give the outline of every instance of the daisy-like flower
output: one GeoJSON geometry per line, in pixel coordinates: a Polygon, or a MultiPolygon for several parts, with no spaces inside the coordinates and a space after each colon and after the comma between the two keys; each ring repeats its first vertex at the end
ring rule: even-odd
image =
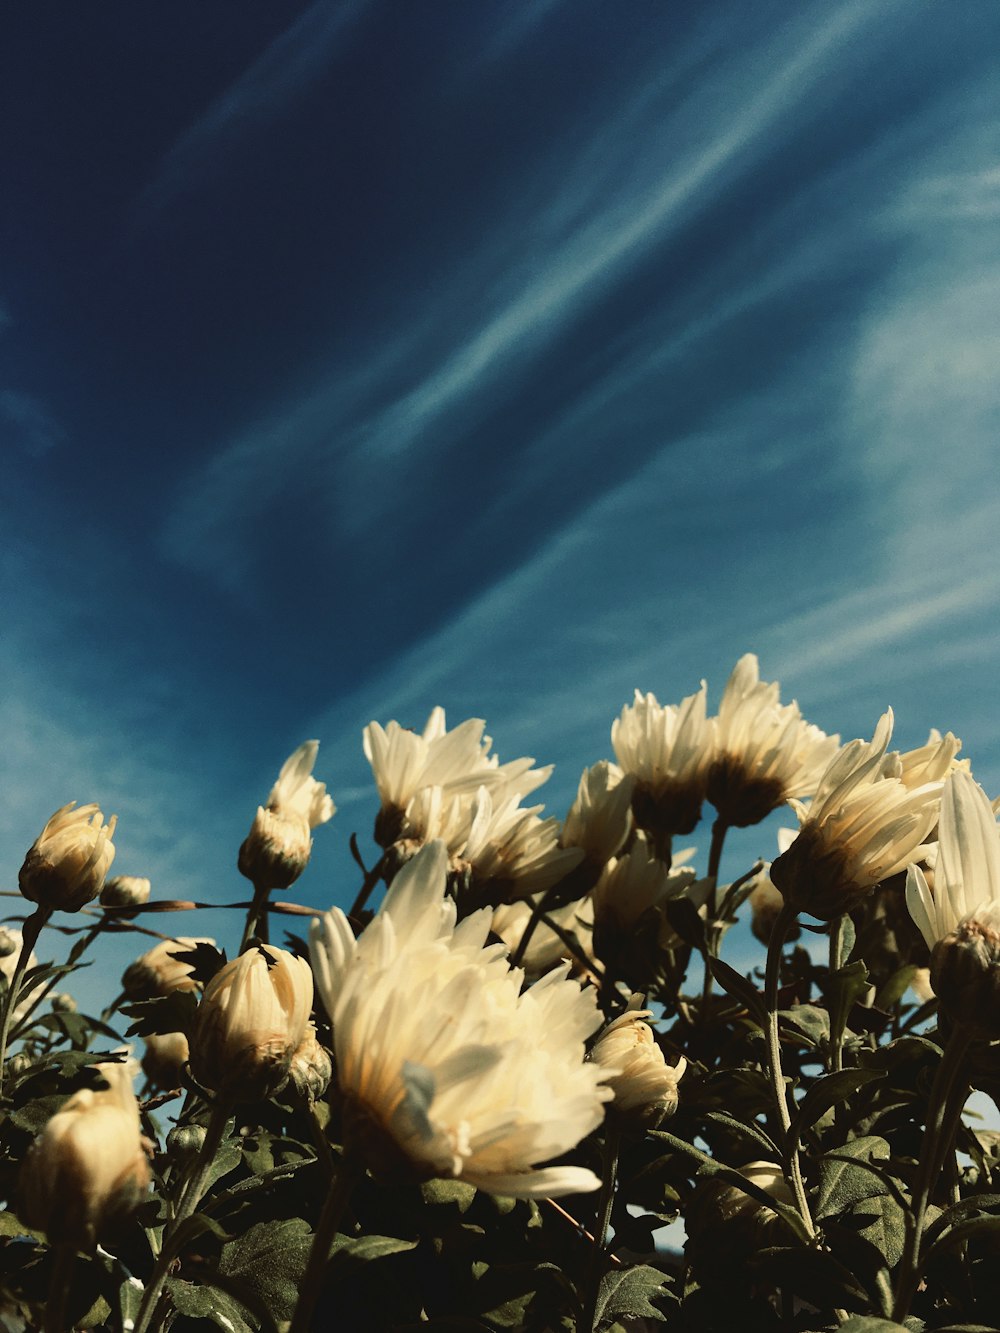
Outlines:
{"type": "Polygon", "coordinates": [[[214,939],[203,937],[180,937],[161,941],[129,965],[122,977],[122,987],[131,1000],[141,1000],[167,995],[174,991],[194,991],[200,986],[193,976],[194,966],[193,951],[201,944],[215,947],[214,939]]]}
{"type": "Polygon", "coordinates": [[[633,778],[626,778],[621,767],[604,759],[583,772],[575,799],[564,822],[560,840],[563,847],[580,847],[587,861],[599,870],[622,849],[631,831],[632,825],[631,807],[633,778]]]}
{"type": "Polygon", "coordinates": [[[313,1000],[312,976],[308,963],[277,947],[263,945],[252,948],[227,964],[210,981],[201,1000],[190,1042],[190,1062],[195,1078],[206,1087],[237,1099],[267,1097],[280,1090],[288,1079],[292,1058],[305,1038],[313,1000]]]}
{"type": "Polygon", "coordinates": [[[715,725],[715,755],[707,779],[707,797],[727,825],[742,827],[757,823],[791,797],[801,797],[812,793],[839,746],[839,736],[829,736],[803,719],[796,701],[782,706],[777,682],[768,684],[760,681],[758,658],[749,652],[738,661],[724,691],[715,725]]]}
{"type": "Polygon", "coordinates": [[[930,985],[952,1017],[989,1036],[1000,1036],[1000,838],[990,800],[966,770],[955,770],[944,783],[933,891],[919,865],[910,865],[905,896],[910,913],[931,950],[930,985]]]}
{"type": "Polygon", "coordinates": [[[634,778],[632,807],[637,825],[651,834],[660,845],[676,834],[690,832],[699,820],[709,768],[714,752],[714,723],[706,717],[706,685],[703,681],[700,689],[677,706],[661,706],[652,693],[643,695],[636,689],[634,703],[625,707],[612,725],[611,740],[618,762],[625,773],[634,778]]]}
{"type": "Polygon", "coordinates": [[[602,1121],[602,1103],[610,1097],[601,1068],[584,1062],[586,1040],[601,1022],[592,992],[567,979],[565,967],[555,969],[525,991],[521,969],[510,969],[504,944],[486,946],[491,913],[483,909],[456,925],[456,905],[444,895],[449,860],[442,844],[434,842],[417,854],[396,876],[379,913],[356,942],[345,915],[336,907],[311,927],[311,955],[317,986],[332,1022],[336,1069],[348,1136],[375,1170],[388,1175],[461,1178],[483,1190],[514,1197],[551,1196],[596,1189],[600,1180],[582,1167],[540,1165],[570,1150],[602,1121]]]}
{"type": "Polygon", "coordinates": [[[688,1063],[682,1056],[676,1066],[668,1065],[651,1029],[643,1020],[652,1016],[652,1011],[641,1007],[645,996],[638,994],[630,998],[627,1010],[602,1030],[590,1053],[590,1058],[608,1070],[608,1083],[614,1094],[613,1108],[616,1114],[627,1122],[650,1126],[675,1113],[678,1103],[678,1086],[688,1063]]]}
{"type": "Polygon", "coordinates": [[[83,1089],[72,1095],[55,1115],[51,1117],[25,1157],[19,1179],[19,1216],[28,1226],[45,1231],[51,1244],[65,1243],[89,1252],[104,1234],[139,1204],[151,1180],[145,1141],[141,1137],[139,1110],[128,1065],[108,1063],[95,1066],[108,1082],[107,1089],[83,1089]]]}
{"type": "Polygon", "coordinates": [[[790,905],[822,920],[831,920],[852,908],[879,883],[927,853],[927,838],[937,821],[940,802],[941,782],[931,782],[909,789],[898,776],[899,762],[887,764],[887,747],[892,734],[893,716],[890,708],[880,719],[871,743],[856,739],[843,747],[822,776],[814,798],[808,807],[793,798],[790,802],[800,820],[800,832],[788,850],[771,865],[771,879],[790,905]]]}
{"type": "Polygon", "coordinates": [[[627,854],[609,861],[593,892],[595,922],[598,928],[608,928],[628,934],[646,913],[677,897],[690,896],[697,882],[695,871],[686,865],[674,865],[670,868],[654,854],[643,839],[638,838],[627,854]]]}
{"type": "Polygon", "coordinates": [[[101,906],[123,908],[140,906],[149,901],[151,893],[151,883],[148,878],[131,876],[117,876],[106,881],[100,893],[101,906]]]}
{"type": "Polygon", "coordinates": [[[308,864],[312,847],[311,830],[329,821],[335,813],[335,805],[324,784],[311,777],[320,744],[315,739],[304,743],[285,761],[265,807],[259,807],[249,834],[239,850],[238,869],[259,888],[286,889],[296,880],[308,864]]]}
{"type": "Polygon", "coordinates": [[[559,841],[560,829],[558,819],[540,819],[541,806],[522,808],[514,797],[498,807],[486,788],[481,788],[471,809],[471,822],[467,838],[459,855],[459,861],[467,870],[469,894],[473,902],[494,905],[526,898],[551,888],[579,864],[583,856],[581,848],[562,848],[559,841]]]}
{"type": "MultiPolygon", "coordinates": [[[[748,897],[751,913],[751,930],[755,937],[765,945],[769,945],[772,933],[784,903],[784,898],[771,879],[771,863],[765,863],[758,874],[752,880],[748,897]]],[[[788,850],[797,835],[797,831],[786,828],[777,830],[779,854],[788,850]]],[[[789,933],[787,939],[797,939],[801,932],[796,925],[789,933]]]]}
{"type": "MultiPolygon", "coordinates": [[[[535,927],[521,958],[521,965],[528,977],[536,978],[563,960],[568,960],[574,970],[583,965],[559,935],[541,920],[535,927]]],[[[593,904],[590,896],[551,910],[545,914],[564,931],[575,933],[581,952],[588,957],[593,927],[593,904]]],[[[532,909],[539,899],[532,899],[499,906],[493,911],[491,930],[501,938],[512,953],[516,950],[531,918],[532,909]]]]}
{"type": "Polygon", "coordinates": [[[968,760],[957,760],[956,757],[963,743],[949,731],[943,737],[937,729],[931,729],[926,745],[898,754],[899,768],[897,776],[910,789],[929,782],[942,781],[957,767],[968,768],[968,760]]]}
{"type": "Polygon", "coordinates": [[[52,909],[76,911],[99,895],[115,854],[112,838],[118,821],[115,815],[105,825],[103,814],[95,802],[78,808],[71,802],[54,813],[29,851],[19,874],[20,892],[29,900],[52,909]]]}

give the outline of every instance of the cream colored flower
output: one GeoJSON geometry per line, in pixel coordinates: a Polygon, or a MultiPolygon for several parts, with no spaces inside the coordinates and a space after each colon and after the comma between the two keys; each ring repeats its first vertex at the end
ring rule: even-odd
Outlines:
{"type": "Polygon", "coordinates": [[[654,855],[645,841],[638,837],[629,852],[608,862],[593,892],[594,918],[597,926],[628,933],[648,911],[662,907],[669,900],[683,896],[691,897],[697,883],[695,871],[686,865],[669,867],[654,855]]]}
{"type": "MultiPolygon", "coordinates": [[[[18,962],[23,944],[23,935],[21,930],[13,926],[1,926],[0,931],[0,971],[9,985],[18,962]]],[[[15,1024],[28,1015],[34,1006],[35,1002],[30,993],[14,1007],[10,1023],[15,1024]]],[[[38,958],[32,950],[26,964],[26,970],[38,966],[38,958]]]]}
{"type": "Polygon", "coordinates": [[[562,848],[559,842],[560,829],[558,819],[540,819],[541,806],[524,809],[513,797],[498,807],[486,787],[479,789],[471,809],[468,835],[456,859],[468,879],[468,890],[474,902],[495,905],[529,897],[547,890],[564,878],[582,860],[583,854],[579,848],[562,848]]]}
{"type": "Polygon", "coordinates": [[[29,851],[19,874],[19,890],[29,900],[52,909],[76,911],[99,895],[115,853],[112,840],[118,817],[113,815],[106,825],[98,804],[90,803],[79,808],[72,802],[55,812],[29,851]]]}
{"type": "Polygon", "coordinates": [[[715,756],[708,774],[707,796],[726,824],[742,827],[757,823],[789,798],[812,794],[837,750],[840,736],[828,736],[818,728],[805,722],[796,702],[781,706],[778,683],[760,682],[757,656],[746,653],[735,666],[723,695],[715,725],[715,756]]]}
{"type": "MultiPolygon", "coordinates": [[[[527,976],[538,977],[563,960],[568,961],[572,970],[578,970],[582,965],[560,936],[543,922],[539,922],[534,929],[520,962],[527,976]]],[[[593,902],[589,896],[545,913],[553,922],[564,930],[575,934],[582,953],[589,958],[593,925],[593,902]]],[[[536,898],[502,905],[494,909],[491,924],[492,931],[502,939],[513,955],[531,918],[532,906],[540,900],[536,898]]]]}
{"type": "Polygon", "coordinates": [[[291,1059],[305,1037],[313,1000],[312,976],[308,963],[283,950],[265,944],[252,948],[224,966],[205,987],[190,1040],[192,1073],[203,1086],[238,1099],[266,1097],[278,1092],[288,1079],[291,1059]]]}
{"type": "Polygon", "coordinates": [[[151,884],[149,878],[130,876],[117,876],[106,881],[100,893],[100,904],[105,907],[129,907],[140,906],[148,902],[151,894],[151,884]]]}
{"type": "Polygon", "coordinates": [[[929,782],[941,782],[957,767],[969,768],[968,760],[957,760],[956,756],[961,748],[962,742],[949,731],[943,737],[937,729],[931,729],[928,739],[924,746],[893,756],[886,756],[891,760],[898,759],[898,772],[893,764],[889,775],[898,776],[905,786],[912,789],[929,782]]]}
{"type": "MultiPolygon", "coordinates": [[[[769,945],[774,926],[784,904],[784,898],[771,879],[771,862],[766,862],[750,882],[750,892],[748,897],[751,913],[751,930],[755,937],[765,945],[769,945]]],[[[777,831],[777,840],[780,854],[788,850],[797,836],[797,830],[782,828],[777,831]]],[[[802,932],[795,926],[788,934],[789,939],[797,938],[802,932]]]]}
{"type": "Polygon", "coordinates": [[[771,878],[786,900],[798,910],[828,921],[851,909],[879,883],[927,853],[926,840],[936,824],[940,803],[941,782],[930,782],[911,789],[886,771],[887,749],[894,717],[890,708],[879,721],[871,744],[858,739],[843,747],[824,774],[809,807],[794,799],[790,801],[800,820],[800,832],[790,848],[772,864],[771,878]]]}
{"type": "Polygon", "coordinates": [[[636,823],[660,840],[691,831],[699,819],[708,772],[714,753],[714,723],[706,718],[706,685],[703,681],[700,689],[677,706],[661,706],[653,694],[643,695],[636,689],[634,703],[625,707],[611,729],[612,744],[620,767],[635,780],[632,807],[636,823]]]}
{"type": "Polygon", "coordinates": [[[652,1016],[651,1010],[641,1008],[644,996],[632,995],[626,1012],[603,1028],[590,1053],[590,1058],[607,1070],[607,1081],[614,1094],[613,1108],[620,1116],[645,1123],[654,1123],[675,1112],[678,1102],[678,1086],[688,1063],[682,1056],[676,1066],[668,1065],[650,1027],[643,1020],[652,1016]]]}
{"type": "Polygon", "coordinates": [[[588,862],[600,869],[621,850],[632,829],[631,805],[633,778],[626,778],[619,766],[604,760],[583,771],[576,797],[566,817],[561,836],[562,847],[581,847],[588,862]]]}
{"type": "Polygon", "coordinates": [[[143,1071],[152,1086],[164,1090],[182,1087],[184,1066],[190,1057],[188,1038],[181,1031],[164,1034],[150,1034],[145,1037],[145,1050],[142,1062],[143,1071]]]}
{"type": "Polygon", "coordinates": [[[150,1171],[130,1072],[126,1065],[109,1063],[95,1066],[108,1082],[108,1089],[84,1089],[75,1093],[49,1121],[28,1152],[20,1171],[18,1216],[30,1227],[44,1231],[52,1244],[67,1243],[78,1249],[92,1250],[97,1240],[139,1204],[149,1185],[150,1171]]]}
{"type": "Polygon", "coordinates": [[[311,927],[311,953],[317,986],[332,1021],[337,1075],[348,1132],[374,1168],[388,1174],[457,1177],[490,1192],[518,1197],[552,1196],[597,1188],[599,1179],[584,1168],[538,1166],[568,1151],[599,1124],[609,1091],[601,1086],[602,1070],[584,1061],[585,1041],[600,1023],[592,991],[582,991],[559,967],[522,992],[522,971],[509,968],[504,945],[485,946],[491,912],[479,911],[456,926],[456,905],[443,895],[449,866],[445,847],[435,842],[418,853],[397,875],[379,913],[356,942],[345,915],[336,907],[311,927]]]}
{"type": "Polygon", "coordinates": [[[311,830],[329,821],[335,812],[335,806],[324,785],[311,776],[320,742],[312,740],[304,743],[286,760],[270,793],[266,807],[259,807],[249,834],[240,849],[238,864],[239,870],[259,888],[286,889],[296,880],[308,864],[312,847],[311,830]]]}
{"type": "Polygon", "coordinates": [[[167,995],[174,991],[195,991],[199,985],[193,975],[193,962],[187,956],[200,944],[215,946],[215,939],[200,937],[178,937],[161,941],[128,966],[122,978],[122,986],[130,999],[141,1000],[167,995]]]}
{"type": "Polygon", "coordinates": [[[290,1080],[301,1097],[311,1102],[323,1096],[329,1084],[332,1074],[332,1063],[328,1051],[318,1042],[315,1025],[311,1021],[307,1026],[305,1036],[293,1054],[290,1066],[290,1080]]]}

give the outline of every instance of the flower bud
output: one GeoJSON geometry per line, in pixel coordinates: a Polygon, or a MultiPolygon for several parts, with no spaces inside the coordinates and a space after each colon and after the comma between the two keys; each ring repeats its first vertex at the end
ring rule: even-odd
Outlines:
{"type": "Polygon", "coordinates": [[[614,1092],[612,1109],[625,1123],[638,1127],[654,1128],[662,1120],[676,1111],[678,1103],[678,1084],[686,1069],[687,1061],[682,1057],[676,1066],[668,1066],[650,1027],[642,1020],[650,1016],[652,1011],[639,1008],[644,996],[632,996],[627,1011],[608,1025],[600,1034],[588,1057],[609,1071],[604,1081],[614,1092]]]}
{"type": "Polygon", "coordinates": [[[298,878],[309,861],[312,845],[311,830],[330,820],[335,812],[334,800],[326,793],[326,787],[311,776],[318,749],[318,741],[307,741],[287,759],[264,807],[259,807],[249,834],[239,850],[238,863],[239,871],[258,888],[286,889],[298,878]]]}
{"type": "Polygon", "coordinates": [[[145,1039],[146,1047],[142,1062],[142,1070],[153,1087],[162,1090],[174,1089],[183,1085],[183,1068],[189,1057],[189,1046],[187,1037],[181,1031],[163,1034],[148,1034],[145,1039]]]}
{"type": "Polygon", "coordinates": [[[214,946],[215,940],[201,937],[179,937],[162,941],[129,965],[122,977],[122,987],[131,1000],[141,1000],[167,995],[174,991],[195,991],[199,984],[192,975],[192,963],[185,958],[199,943],[214,946]]]}
{"type": "Polygon", "coordinates": [[[20,932],[14,932],[4,927],[0,929],[0,966],[8,957],[17,957],[20,951],[21,945],[20,932]]]}
{"type": "MultiPolygon", "coordinates": [[[[787,1242],[787,1225],[779,1215],[737,1186],[710,1179],[694,1194],[686,1220],[688,1236],[687,1255],[694,1268],[703,1270],[723,1263],[733,1265],[735,1273],[742,1270],[750,1256],[762,1248],[787,1242]]],[[[793,1203],[793,1197],[778,1164],[754,1160],[739,1169],[741,1175],[780,1203],[793,1203]]]]}
{"type": "Polygon", "coordinates": [[[75,801],[55,812],[30,850],[19,873],[19,888],[24,897],[42,906],[69,911],[78,910],[99,894],[115,854],[112,838],[118,818],[113,815],[106,826],[98,806],[93,803],[75,809],[75,801]]]}
{"type": "MultiPolygon", "coordinates": [[[[117,876],[106,881],[100,895],[100,902],[103,907],[123,908],[143,906],[150,899],[151,885],[148,878],[129,876],[117,876]]],[[[125,917],[125,913],[119,912],[118,917],[125,917]]]]}
{"type": "Polygon", "coordinates": [[[201,1150],[207,1135],[206,1129],[203,1125],[189,1124],[176,1126],[168,1133],[166,1141],[167,1151],[172,1161],[182,1165],[194,1159],[201,1150]]]}
{"type": "Polygon", "coordinates": [[[65,1243],[88,1251],[139,1204],[151,1181],[145,1142],[141,1136],[138,1105],[132,1090],[131,1075],[123,1064],[96,1066],[111,1085],[106,1089],[84,1089],[72,1095],[61,1110],[51,1118],[26,1155],[19,1177],[20,1198],[18,1214],[25,1225],[45,1232],[51,1244],[65,1243]]]}
{"type": "Polygon", "coordinates": [[[1000,1036],[1000,908],[986,909],[960,923],[950,934],[936,944],[931,954],[930,983],[942,1006],[952,1019],[970,1029],[978,1036],[992,1039],[1000,1036]]]}
{"type": "Polygon", "coordinates": [[[323,1096],[327,1089],[332,1075],[332,1063],[330,1055],[317,1040],[315,1026],[310,1022],[307,1026],[306,1035],[292,1056],[289,1077],[297,1093],[307,1101],[314,1101],[323,1096]]]}
{"type": "MultiPolygon", "coordinates": [[[[22,931],[13,927],[2,927],[0,931],[0,972],[9,986],[21,953],[23,938],[22,931]]],[[[16,1005],[12,1015],[12,1023],[16,1023],[28,1015],[35,1004],[38,992],[34,992],[16,1005]]],[[[26,965],[28,969],[39,966],[37,957],[32,950],[26,965]]]]}
{"type": "Polygon", "coordinates": [[[262,945],[247,951],[221,969],[208,984],[199,1007],[191,1040],[190,1064],[195,1078],[205,1087],[240,1100],[269,1097],[281,1089],[288,1079],[292,1057],[305,1038],[313,997],[312,973],[307,962],[275,947],[262,945]]]}

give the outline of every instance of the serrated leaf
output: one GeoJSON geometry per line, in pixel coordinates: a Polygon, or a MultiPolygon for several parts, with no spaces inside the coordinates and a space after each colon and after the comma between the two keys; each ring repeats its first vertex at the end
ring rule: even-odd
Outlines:
{"type": "Polygon", "coordinates": [[[245,1234],[223,1247],[217,1270],[239,1287],[247,1287],[254,1300],[268,1310],[277,1324],[293,1315],[312,1242],[312,1233],[304,1219],[294,1218],[278,1222],[261,1222],[249,1228],[245,1234]]]}
{"type": "Polygon", "coordinates": [[[830,1015],[831,1038],[838,1041],[843,1035],[851,1009],[869,990],[869,971],[863,960],[856,959],[828,977],[823,984],[822,989],[830,1015]]]}
{"type": "Polygon", "coordinates": [[[887,1187],[872,1171],[865,1169],[865,1165],[875,1160],[888,1161],[890,1154],[888,1141],[878,1136],[866,1136],[849,1142],[834,1152],[826,1154],[820,1161],[820,1182],[814,1211],[817,1218],[833,1216],[855,1203],[887,1191],[887,1187]]]}
{"type": "Polygon", "coordinates": [[[256,1325],[248,1323],[246,1317],[247,1312],[237,1300],[227,1292],[203,1280],[196,1285],[178,1278],[168,1278],[165,1285],[171,1300],[180,1314],[192,1318],[209,1320],[227,1333],[256,1333],[256,1325]]]}
{"type": "Polygon", "coordinates": [[[620,1318],[644,1318],[665,1321],[665,1315],[651,1301],[665,1294],[664,1273],[647,1265],[639,1265],[632,1268],[612,1270],[601,1279],[594,1315],[594,1328],[602,1328],[620,1318]]]}
{"type": "Polygon", "coordinates": [[[134,1002],[122,1007],[122,1014],[134,1020],[127,1031],[126,1036],[162,1035],[179,1032],[190,1035],[196,1016],[198,1005],[195,992],[174,990],[167,995],[134,1002]]]}

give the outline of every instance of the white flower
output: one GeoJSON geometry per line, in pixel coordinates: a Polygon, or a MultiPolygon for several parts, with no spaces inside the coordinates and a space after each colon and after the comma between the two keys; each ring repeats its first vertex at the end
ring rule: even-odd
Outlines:
{"type": "Polygon", "coordinates": [[[708,776],[707,795],[723,820],[730,825],[745,826],[759,822],[790,797],[801,797],[813,792],[839,746],[839,736],[828,736],[818,728],[804,721],[796,702],[781,706],[778,683],[760,682],[757,656],[747,653],[736,664],[723,695],[715,725],[715,756],[708,776]]]}
{"type": "MultiPolygon", "coordinates": [[[[578,961],[560,936],[541,921],[535,927],[521,959],[521,965],[529,977],[537,977],[562,960],[568,960],[572,969],[577,969],[578,961]]],[[[533,905],[540,900],[536,898],[502,905],[493,910],[491,930],[502,939],[512,954],[517,948],[531,917],[533,905]]],[[[575,933],[582,953],[589,957],[593,920],[593,904],[590,896],[549,911],[545,914],[564,931],[575,933]]]]}
{"type": "Polygon", "coordinates": [[[97,1239],[120,1217],[136,1207],[149,1186],[150,1170],[140,1128],[139,1108],[132,1090],[132,1076],[128,1065],[109,1063],[95,1066],[110,1084],[106,1089],[82,1089],[70,1097],[59,1112],[52,1116],[26,1155],[21,1170],[19,1215],[28,1226],[45,1231],[51,1244],[66,1243],[81,1249],[92,1250],[97,1239]]]}
{"type": "Polygon", "coordinates": [[[928,739],[924,746],[893,756],[887,756],[888,760],[898,760],[898,770],[892,765],[890,775],[898,776],[905,786],[912,789],[929,782],[942,781],[957,767],[968,769],[968,760],[957,760],[956,757],[963,743],[949,731],[943,737],[937,729],[931,729],[928,739]]]}
{"type": "MultiPolygon", "coordinates": [[[[0,971],[9,985],[21,953],[23,942],[23,935],[21,930],[13,926],[0,926],[0,971]]],[[[30,994],[16,1005],[11,1015],[11,1023],[15,1024],[30,1013],[36,1002],[30,994]]],[[[26,970],[38,966],[38,958],[32,950],[26,964],[26,970]]]]}
{"type": "Polygon", "coordinates": [[[486,787],[479,789],[471,809],[471,821],[467,838],[457,859],[468,868],[469,888],[474,900],[494,904],[525,898],[544,891],[562,879],[581,861],[583,854],[579,848],[562,848],[559,843],[560,827],[556,818],[540,819],[542,807],[522,808],[514,797],[498,807],[486,787]]]}
{"type": "MultiPolygon", "coordinates": [[[[808,807],[793,798],[790,802],[800,819],[800,832],[790,848],[772,864],[771,878],[786,900],[797,909],[827,921],[851,909],[878,884],[927,852],[926,840],[937,822],[941,784],[933,781],[911,789],[887,770],[887,749],[894,719],[890,708],[880,719],[871,743],[856,739],[843,747],[822,776],[814,798],[808,807]]],[[[889,766],[898,773],[899,764],[889,766]]]]}
{"type": "Polygon", "coordinates": [[[1000,836],[989,799],[967,771],[956,769],[945,782],[942,796],[933,892],[920,865],[911,864],[907,873],[906,900],[911,916],[931,949],[963,923],[975,918],[1000,925],[1000,836]]]}
{"type": "Polygon", "coordinates": [[[653,694],[635,693],[634,704],[625,707],[612,726],[611,737],[617,760],[624,772],[634,777],[633,811],[637,824],[660,838],[690,832],[699,818],[709,766],[714,753],[714,724],[706,718],[706,685],[704,680],[699,691],[683,700],[679,706],[661,706],[653,694]]]}
{"type": "Polygon", "coordinates": [[[561,835],[561,842],[564,847],[580,847],[584,852],[586,859],[596,867],[603,867],[609,859],[618,853],[627,839],[632,827],[631,805],[633,780],[625,777],[619,765],[604,760],[583,771],[576,797],[567,815],[561,835]]]}
{"type": "Polygon", "coordinates": [[[613,1092],[615,1111],[628,1117],[661,1119],[677,1110],[678,1086],[688,1063],[682,1056],[675,1067],[668,1065],[650,1027],[643,1020],[652,1016],[652,1011],[641,1008],[644,996],[632,995],[626,1011],[602,1030],[590,1053],[590,1058],[608,1071],[608,1083],[613,1092]]]}
{"type": "Polygon", "coordinates": [[[152,1086],[161,1089],[172,1089],[181,1086],[183,1066],[189,1059],[189,1046],[187,1037],[181,1031],[163,1034],[150,1034],[145,1037],[145,1050],[142,1061],[142,1070],[152,1086]]]}
{"type": "Polygon", "coordinates": [[[598,1178],[583,1168],[538,1166],[570,1150],[599,1124],[609,1091],[601,1085],[601,1070],[584,1062],[585,1040],[601,1022],[593,997],[557,968],[523,992],[521,970],[509,968],[504,945],[485,946],[491,912],[479,911],[457,925],[455,904],[443,896],[449,864],[444,846],[433,842],[398,872],[380,911],[357,942],[343,913],[336,907],[311,928],[311,953],[317,985],[332,1022],[337,1080],[345,1103],[345,1120],[372,1165],[430,1176],[458,1177],[491,1192],[518,1197],[556,1195],[597,1188],[598,1178]]]}
{"type": "Polygon", "coordinates": [[[113,815],[106,825],[98,804],[91,803],[78,808],[71,802],[54,813],[29,851],[19,874],[19,890],[29,900],[50,908],[71,911],[78,910],[99,894],[115,854],[112,840],[118,817],[113,815]]]}
{"type": "Polygon", "coordinates": [[[259,807],[249,834],[240,849],[238,864],[240,871],[259,888],[287,889],[300,875],[309,861],[312,847],[311,830],[329,821],[335,812],[335,806],[324,785],[311,776],[318,752],[319,741],[311,740],[304,743],[286,760],[270,793],[266,807],[259,807]]]}
{"type": "Polygon", "coordinates": [[[193,953],[200,943],[214,947],[214,939],[202,937],[178,937],[161,941],[128,966],[122,978],[122,986],[129,998],[138,1000],[167,995],[174,991],[195,991],[199,984],[193,976],[194,960],[185,956],[193,953]]]}
{"type": "Polygon", "coordinates": [[[151,883],[148,878],[131,876],[117,876],[106,881],[100,893],[101,905],[107,907],[130,907],[142,905],[149,901],[151,890],[151,883]]]}
{"type": "Polygon", "coordinates": [[[668,869],[665,863],[653,854],[645,841],[638,837],[629,853],[608,862],[593,892],[595,922],[601,927],[610,927],[622,932],[629,932],[646,913],[672,899],[690,895],[696,883],[696,872],[688,866],[674,866],[668,869]]]}
{"type": "Polygon", "coordinates": [[[224,966],[205,987],[190,1040],[190,1062],[195,1078],[204,1086],[237,1098],[262,1097],[278,1092],[287,1080],[292,1058],[305,1037],[313,1000],[312,974],[306,961],[274,946],[262,945],[252,948],[224,966]]]}

